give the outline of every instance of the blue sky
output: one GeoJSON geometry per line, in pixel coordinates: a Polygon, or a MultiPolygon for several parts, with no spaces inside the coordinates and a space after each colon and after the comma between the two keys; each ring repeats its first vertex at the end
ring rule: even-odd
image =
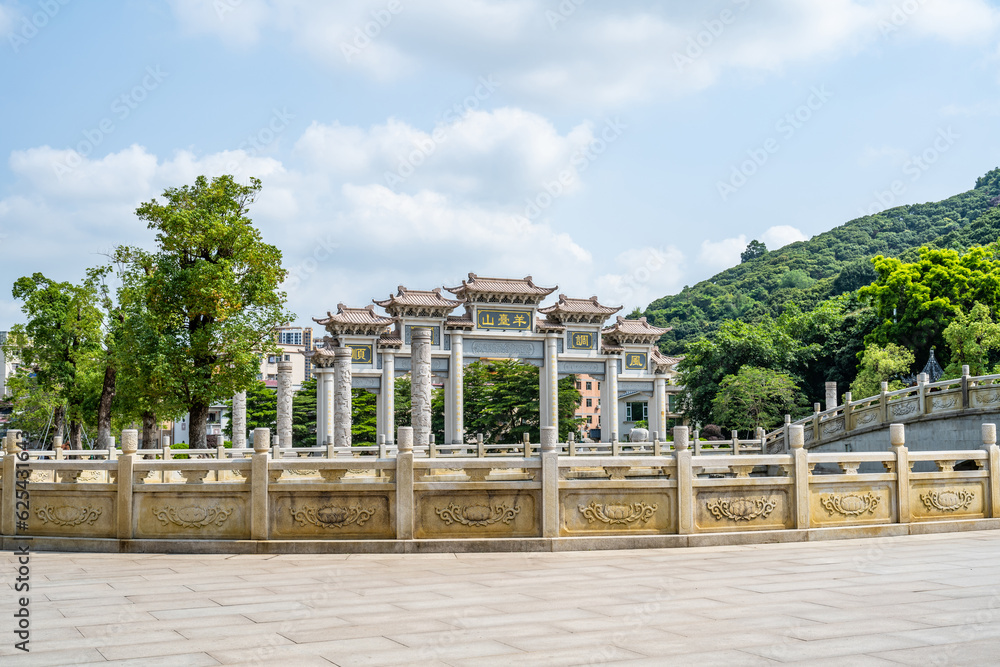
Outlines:
{"type": "MultiPolygon", "coordinates": [[[[591,296],[632,309],[739,262],[739,252],[755,237],[774,249],[887,206],[940,199],[971,188],[976,178],[1000,163],[1000,4],[983,0],[726,0],[719,2],[598,2],[594,0],[446,0],[319,3],[300,0],[190,0],[85,3],[79,0],[0,1],[0,248],[0,286],[37,271],[57,280],[78,280],[117,243],[152,246],[152,236],[132,213],[139,204],[205,173],[261,177],[265,187],[251,213],[266,239],[283,250],[290,307],[302,325],[343,303],[361,306],[404,285],[421,289],[458,284],[467,273],[534,278],[571,296],[591,296]]],[[[0,290],[0,329],[19,321],[19,304],[0,290]]]]}

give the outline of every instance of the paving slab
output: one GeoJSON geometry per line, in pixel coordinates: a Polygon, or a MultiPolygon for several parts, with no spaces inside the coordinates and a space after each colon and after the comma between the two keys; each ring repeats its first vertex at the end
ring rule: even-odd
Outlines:
{"type": "Polygon", "coordinates": [[[228,555],[32,553],[31,630],[30,654],[13,648],[15,557],[0,553],[0,664],[6,665],[360,665],[864,665],[994,664],[1000,653],[1000,530],[856,540],[598,552],[377,555],[228,555]]]}

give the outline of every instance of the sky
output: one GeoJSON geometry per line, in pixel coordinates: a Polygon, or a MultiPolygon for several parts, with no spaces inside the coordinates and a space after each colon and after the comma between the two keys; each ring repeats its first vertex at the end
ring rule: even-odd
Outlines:
{"type": "Polygon", "coordinates": [[[23,319],[9,288],[18,277],[40,272],[55,280],[79,281],[120,243],[154,248],[153,234],[133,214],[139,205],[205,175],[233,174],[241,183],[258,176],[264,187],[249,213],[267,241],[282,250],[289,308],[303,327],[341,303],[360,307],[397,290],[456,286],[471,272],[486,276],[533,277],[536,284],[632,310],[735,265],[751,238],[775,249],[893,205],[939,200],[972,188],[977,178],[1000,163],[1000,4],[983,0],[725,0],[719,2],[558,0],[361,0],[349,3],[296,0],[108,0],[0,0],[0,330],[23,319]]]}

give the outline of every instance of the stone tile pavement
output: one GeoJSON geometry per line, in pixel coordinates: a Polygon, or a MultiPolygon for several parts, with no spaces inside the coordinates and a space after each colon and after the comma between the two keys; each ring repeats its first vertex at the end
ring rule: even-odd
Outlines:
{"type": "Polygon", "coordinates": [[[334,665],[565,665],[588,664],[657,665],[981,665],[1000,664],[1000,531],[820,542],[653,550],[548,553],[428,555],[123,555],[39,552],[31,554],[31,653],[14,650],[15,560],[10,553],[0,554],[0,579],[5,590],[0,606],[0,665],[334,665]]]}

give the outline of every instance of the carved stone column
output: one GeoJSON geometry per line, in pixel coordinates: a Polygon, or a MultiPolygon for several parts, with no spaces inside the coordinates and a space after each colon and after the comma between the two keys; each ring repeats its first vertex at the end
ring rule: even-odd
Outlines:
{"type": "Polygon", "coordinates": [[[278,372],[277,403],[277,428],[280,447],[292,447],[292,374],[293,366],[291,362],[279,361],[277,367],[278,372]]]}
{"type": "Polygon", "coordinates": [[[324,429],[322,437],[322,443],[324,446],[333,442],[334,435],[336,414],[334,406],[334,391],[335,378],[333,369],[327,368],[323,376],[324,390],[324,401],[323,409],[325,414],[324,423],[324,429]]]}
{"type": "Polygon", "coordinates": [[[352,370],[351,366],[352,356],[352,350],[348,347],[337,347],[335,351],[335,368],[334,391],[335,416],[334,443],[337,448],[351,446],[352,406],[352,370]]]}
{"type": "Polygon", "coordinates": [[[382,374],[380,397],[380,406],[383,416],[383,428],[382,433],[385,437],[387,446],[393,444],[395,440],[395,403],[394,386],[395,380],[394,357],[394,351],[385,349],[382,353],[382,374]]]}
{"type": "Polygon", "coordinates": [[[615,356],[606,358],[605,378],[602,388],[600,412],[601,418],[601,440],[607,442],[611,441],[612,434],[616,434],[620,439],[621,435],[617,433],[619,427],[618,412],[618,358],[615,356]]]}
{"type": "Polygon", "coordinates": [[[449,371],[449,381],[451,385],[450,396],[453,404],[450,411],[452,417],[451,430],[451,443],[456,444],[463,444],[465,440],[464,433],[464,367],[463,336],[461,332],[456,331],[451,334],[451,355],[449,371]]]}
{"type": "Polygon", "coordinates": [[[419,446],[425,446],[429,445],[431,429],[431,398],[432,394],[431,373],[431,330],[427,328],[413,328],[411,336],[411,363],[412,373],[411,390],[412,422],[414,434],[414,443],[419,446]]]}
{"type": "Polygon", "coordinates": [[[653,405],[649,411],[649,427],[650,432],[656,431],[661,437],[665,438],[667,433],[666,425],[667,399],[665,388],[666,384],[666,378],[662,376],[654,376],[654,390],[653,405]]]}
{"type": "Polygon", "coordinates": [[[246,391],[234,394],[233,399],[233,406],[231,418],[232,426],[232,445],[234,449],[246,448],[246,431],[247,427],[246,416],[246,391]]]}
{"type": "Polygon", "coordinates": [[[555,427],[558,434],[558,371],[557,334],[549,334],[545,340],[545,353],[543,374],[544,378],[542,382],[547,397],[544,403],[544,408],[547,413],[542,415],[541,424],[542,428],[549,427],[555,427]]]}

